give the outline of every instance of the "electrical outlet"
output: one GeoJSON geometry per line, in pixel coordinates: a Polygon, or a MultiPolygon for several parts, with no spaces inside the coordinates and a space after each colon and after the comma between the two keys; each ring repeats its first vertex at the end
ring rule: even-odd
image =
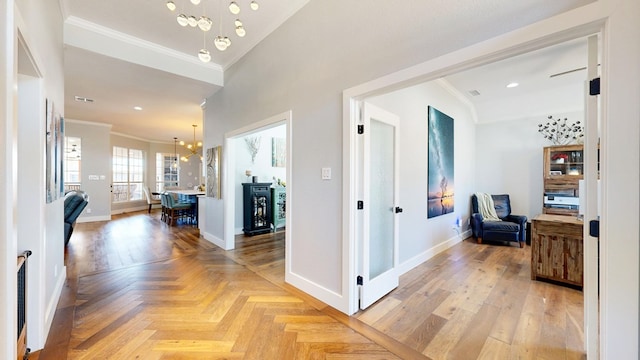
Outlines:
{"type": "Polygon", "coordinates": [[[92,210],[91,208],[87,208],[86,211],[87,214],[89,214],[93,211],[92,210]]]}

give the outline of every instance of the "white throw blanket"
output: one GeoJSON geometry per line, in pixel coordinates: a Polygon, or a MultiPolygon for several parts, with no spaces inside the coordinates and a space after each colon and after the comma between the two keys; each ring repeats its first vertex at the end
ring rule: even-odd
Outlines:
{"type": "Polygon", "coordinates": [[[484,193],[475,193],[478,204],[478,209],[483,218],[483,222],[486,221],[502,221],[499,219],[495,210],[495,206],[492,198],[490,194],[484,193]]]}

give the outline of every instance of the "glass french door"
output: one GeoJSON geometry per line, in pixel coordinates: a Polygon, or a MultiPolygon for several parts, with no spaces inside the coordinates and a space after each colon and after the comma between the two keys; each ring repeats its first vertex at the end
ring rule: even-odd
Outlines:
{"type": "Polygon", "coordinates": [[[402,211],[397,205],[399,192],[398,171],[398,117],[384,110],[364,102],[363,165],[363,174],[362,178],[363,192],[363,219],[361,255],[361,268],[362,284],[360,288],[360,308],[364,309],[372,304],[398,286],[399,278],[397,269],[398,261],[398,214],[402,211]]]}

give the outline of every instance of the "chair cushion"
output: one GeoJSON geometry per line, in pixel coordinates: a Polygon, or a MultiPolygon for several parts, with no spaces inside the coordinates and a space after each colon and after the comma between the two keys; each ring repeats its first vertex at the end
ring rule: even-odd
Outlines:
{"type": "Polygon", "coordinates": [[[513,232],[517,233],[520,229],[519,225],[515,223],[504,221],[487,221],[482,223],[484,233],[485,232],[513,232]]]}
{"type": "Polygon", "coordinates": [[[502,219],[511,214],[510,200],[509,195],[505,194],[501,194],[499,195],[492,195],[492,197],[497,216],[502,219]]]}

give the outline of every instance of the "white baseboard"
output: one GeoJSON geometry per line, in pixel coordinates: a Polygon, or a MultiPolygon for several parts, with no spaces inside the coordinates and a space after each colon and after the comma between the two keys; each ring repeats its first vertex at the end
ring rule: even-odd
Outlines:
{"type": "Polygon", "coordinates": [[[225,250],[229,250],[225,245],[225,241],[207,232],[201,232],[202,237],[206,240],[221,248],[225,250]]]}
{"type": "Polygon", "coordinates": [[[54,290],[49,302],[47,305],[45,313],[43,335],[44,339],[42,344],[43,348],[50,331],[53,319],[59,302],[66,278],[67,274],[67,270],[66,265],[59,273],[56,282],[54,290]]]}
{"type": "Polygon", "coordinates": [[[148,210],[148,205],[143,205],[145,206],[139,206],[121,209],[116,209],[111,211],[111,213],[112,215],[140,211],[144,210],[148,210]]]}
{"type": "Polygon", "coordinates": [[[320,285],[298,275],[293,273],[285,273],[285,282],[332,307],[346,314],[350,313],[349,311],[347,302],[343,296],[320,285]]]}
{"type": "Polygon", "coordinates": [[[399,271],[399,275],[402,275],[437,255],[438,254],[450,248],[465,239],[471,236],[472,233],[470,229],[461,233],[460,235],[456,235],[445,241],[425,251],[406,261],[399,265],[398,269],[399,271]]]}
{"type": "Polygon", "coordinates": [[[111,215],[106,215],[102,216],[84,217],[79,217],[76,222],[79,223],[91,222],[104,221],[110,221],[111,219],[111,215]]]}

